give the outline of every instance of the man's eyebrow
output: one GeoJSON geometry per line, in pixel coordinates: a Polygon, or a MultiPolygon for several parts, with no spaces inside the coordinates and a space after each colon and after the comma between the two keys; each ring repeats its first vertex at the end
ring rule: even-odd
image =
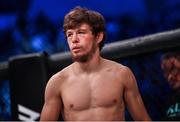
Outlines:
{"type": "Polygon", "coordinates": [[[81,28],[77,30],[85,31],[88,30],[83,28],[81,29],[81,28]]]}
{"type": "Polygon", "coordinates": [[[72,33],[72,30],[67,30],[66,33],[72,33]]]}

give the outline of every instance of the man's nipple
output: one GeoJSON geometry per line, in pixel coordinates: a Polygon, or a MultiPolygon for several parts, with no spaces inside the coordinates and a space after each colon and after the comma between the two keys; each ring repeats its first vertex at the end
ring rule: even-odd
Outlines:
{"type": "Polygon", "coordinates": [[[113,99],[113,103],[116,104],[117,102],[117,100],[115,99],[113,99]]]}
{"type": "Polygon", "coordinates": [[[75,106],[73,104],[70,104],[70,109],[71,109],[75,106]]]}

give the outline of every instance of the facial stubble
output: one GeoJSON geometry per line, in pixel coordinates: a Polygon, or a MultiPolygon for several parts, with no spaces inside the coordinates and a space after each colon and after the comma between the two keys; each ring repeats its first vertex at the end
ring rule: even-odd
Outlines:
{"type": "Polygon", "coordinates": [[[95,43],[94,41],[91,47],[90,51],[85,54],[84,54],[78,56],[74,56],[72,53],[72,58],[74,62],[79,62],[84,63],[90,60],[93,56],[97,48],[95,43]]]}

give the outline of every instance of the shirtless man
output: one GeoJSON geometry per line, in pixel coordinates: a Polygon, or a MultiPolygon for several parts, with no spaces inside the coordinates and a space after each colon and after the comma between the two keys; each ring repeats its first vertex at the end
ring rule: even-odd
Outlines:
{"type": "Polygon", "coordinates": [[[67,67],[50,78],[46,87],[45,94],[45,102],[42,111],[40,120],[58,120],[60,114],[62,114],[64,120],[68,121],[73,120],[79,121],[104,120],[125,120],[125,106],[127,105],[128,109],[132,116],[134,120],[151,120],[147,113],[144,106],[142,99],[139,93],[135,78],[133,74],[129,68],[118,63],[105,59],[100,56],[100,51],[103,45],[103,42],[105,38],[105,23],[104,19],[101,14],[81,7],[76,7],[65,16],[64,23],[64,30],[74,63],[67,67]]]}

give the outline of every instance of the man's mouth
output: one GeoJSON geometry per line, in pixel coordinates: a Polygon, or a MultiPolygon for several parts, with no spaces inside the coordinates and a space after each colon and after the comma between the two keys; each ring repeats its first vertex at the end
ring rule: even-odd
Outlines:
{"type": "Polygon", "coordinates": [[[73,52],[77,52],[80,51],[81,48],[79,47],[73,47],[72,50],[73,52]]]}

